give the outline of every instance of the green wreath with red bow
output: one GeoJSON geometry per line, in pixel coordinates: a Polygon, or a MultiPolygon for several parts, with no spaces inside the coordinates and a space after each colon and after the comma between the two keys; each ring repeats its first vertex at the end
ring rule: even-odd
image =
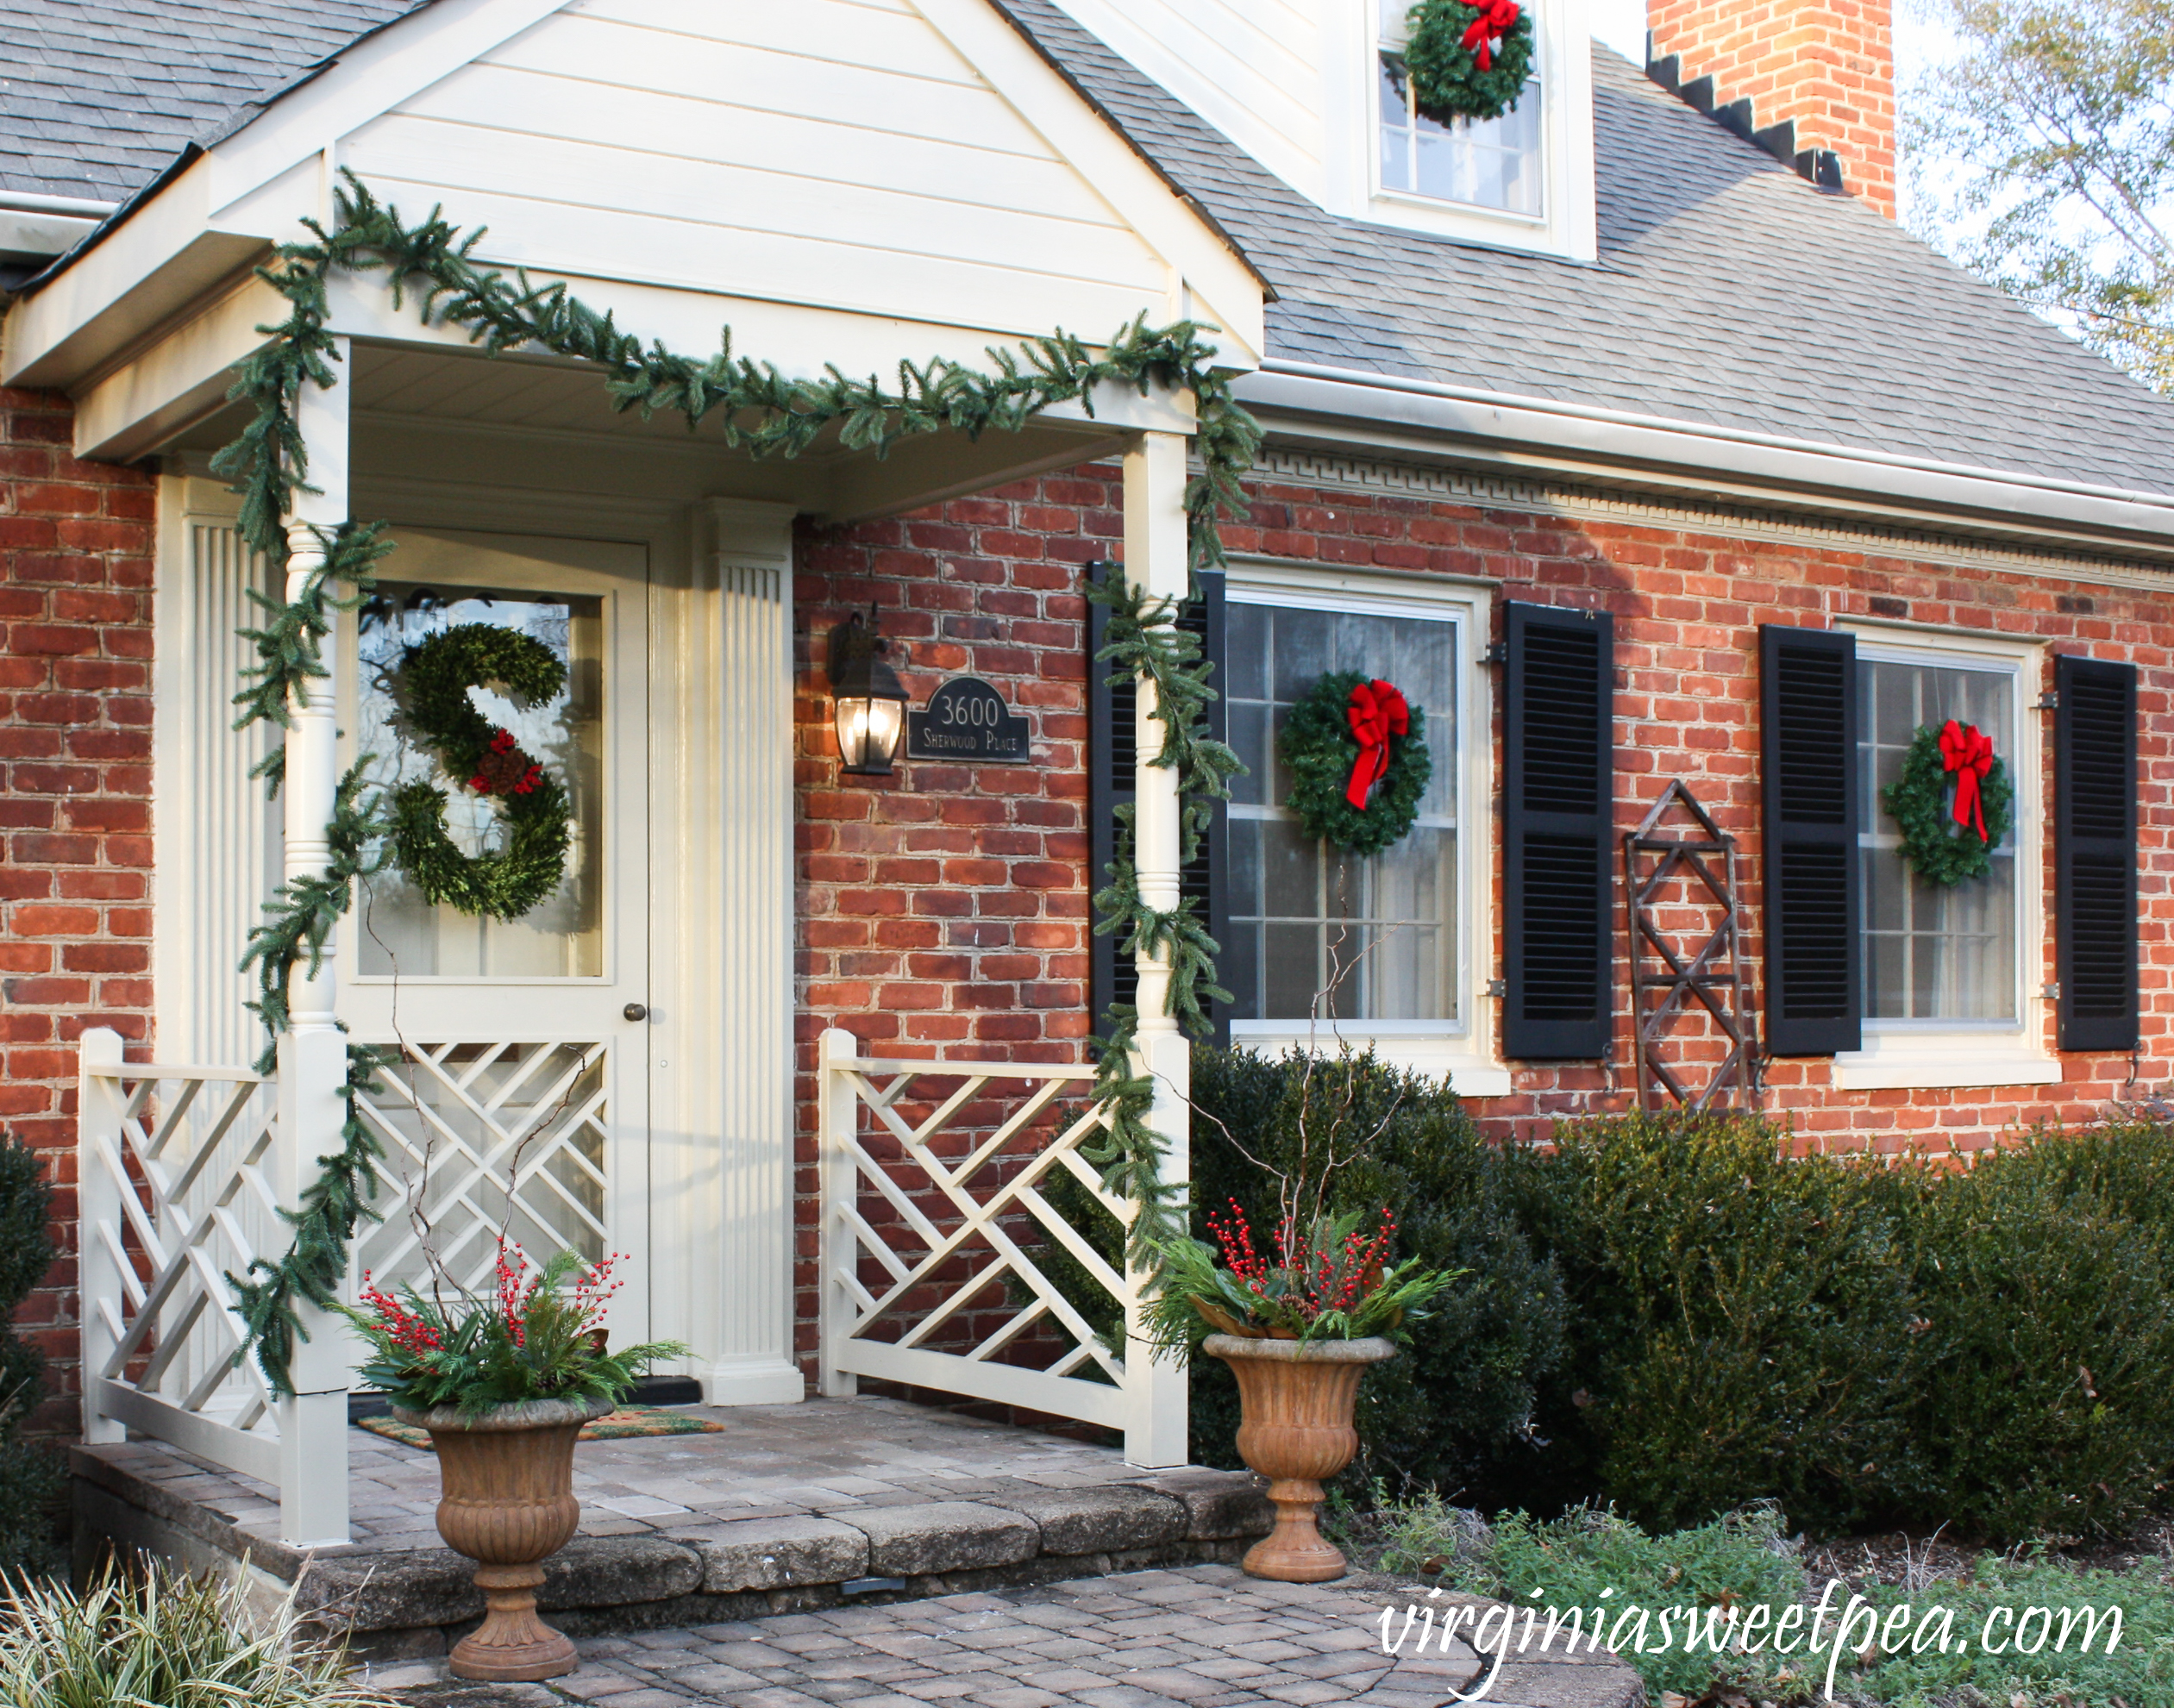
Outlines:
{"type": "Polygon", "coordinates": [[[486,718],[468,698],[470,688],[494,684],[524,709],[549,701],[566,685],[567,666],[549,648],[528,635],[492,624],[455,625],[407,650],[396,674],[395,687],[408,726],[468,790],[493,798],[504,829],[504,845],[495,852],[466,855],[452,842],[446,827],[447,795],[429,781],[410,781],[393,791],[390,802],[393,862],[427,899],[473,916],[511,921],[527,914],[560,886],[570,842],[571,802],[564,785],[505,729],[486,718]]]}
{"type": "Polygon", "coordinates": [[[1534,30],[1529,9],[1513,0],[1419,0],[1408,12],[1409,37],[1403,58],[1419,113],[1445,125],[1457,119],[1482,121],[1497,118],[1513,109],[1526,90],[1534,50],[1534,30]]]}
{"type": "Polygon", "coordinates": [[[1880,800],[1901,830],[1902,854],[1920,877],[1940,888],[1985,876],[1990,869],[1990,851],[2006,837],[2012,823],[2013,785],[2003,761],[1994,753],[1991,740],[1975,727],[1951,719],[1939,729],[1925,725],[1917,729],[1897,779],[1881,789],[1880,800]]]}
{"type": "Polygon", "coordinates": [[[1378,853],[1402,838],[1412,828],[1432,775],[1432,759],[1424,737],[1424,714],[1388,682],[1354,671],[1322,675],[1311,691],[1292,707],[1279,738],[1278,753],[1292,779],[1285,804],[1297,816],[1309,837],[1325,838],[1341,849],[1363,856],[1378,853]]]}

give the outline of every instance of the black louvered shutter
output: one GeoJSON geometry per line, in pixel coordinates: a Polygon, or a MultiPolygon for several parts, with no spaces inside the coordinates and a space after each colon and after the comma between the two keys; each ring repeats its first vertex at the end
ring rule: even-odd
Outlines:
{"type": "Polygon", "coordinates": [[[1609,616],[1514,603],[1506,605],[1505,748],[1505,954],[1504,1054],[1513,1059],[1597,1060],[1609,1051],[1613,1015],[1611,918],[1613,769],[1612,623],[1609,616]]]}
{"type": "Polygon", "coordinates": [[[2064,656],[2056,660],[2055,779],[2056,816],[2056,922],[2059,1048],[2064,1050],[2132,1050],[2139,1042],[2137,840],[2136,670],[2130,665],[2064,656]]]}
{"type": "Polygon", "coordinates": [[[1761,631],[1761,692],[1767,1050],[1776,1056],[1826,1055],[1861,1048],[1861,982],[1858,673],[1854,636],[1845,633],[1763,624],[1761,631]]]}
{"type": "MultiPolygon", "coordinates": [[[[1114,856],[1118,826],[1114,810],[1133,801],[1135,683],[1095,657],[1105,643],[1108,612],[1100,604],[1090,604],[1088,627],[1088,734],[1090,889],[1097,892],[1108,882],[1106,867],[1114,856]]],[[[1224,881],[1227,819],[1219,804],[1214,819],[1194,860],[1181,872],[1181,890],[1219,945],[1227,938],[1227,898],[1224,881]]],[[[1219,572],[1200,575],[1200,597],[1181,606],[1178,624],[1197,636],[1212,668],[1210,683],[1220,694],[1225,662],[1225,579],[1219,572]]],[[[1091,1002],[1098,1031],[1112,1001],[1131,1004],[1136,998],[1137,972],[1130,956],[1121,953],[1119,934],[1091,938],[1091,1002]]],[[[1227,1043],[1229,1018],[1225,1004],[1209,1004],[1214,1042],[1227,1043]]],[[[1225,739],[1226,720],[1220,698],[1210,704],[1206,717],[1214,739],[1225,739]]]]}

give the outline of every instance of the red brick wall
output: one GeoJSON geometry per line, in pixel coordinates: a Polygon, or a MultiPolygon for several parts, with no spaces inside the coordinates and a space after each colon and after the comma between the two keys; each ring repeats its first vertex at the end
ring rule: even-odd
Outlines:
{"type": "MultiPolygon", "coordinates": [[[[74,1250],[74,1041],[85,1027],[104,1024],[140,1042],[149,1040],[151,654],[150,615],[154,480],[135,469],[80,462],[69,454],[72,416],[65,398],[0,389],[0,995],[6,1079],[0,1085],[0,1126],[49,1155],[61,1244],[74,1250]]],[[[52,1386],[61,1395],[77,1392],[76,1277],[70,1254],[17,1315],[54,1362],[52,1386]]],[[[48,1405],[47,1421],[66,1427],[73,1410],[61,1399],[48,1405]]]]}
{"type": "Polygon", "coordinates": [[[1795,121],[1797,147],[1833,149],[1841,160],[1845,186],[1890,219],[1895,216],[1895,107],[1890,0],[1817,0],[1813,3],[1775,5],[1737,0],[1651,0],[1648,13],[1654,56],[1682,54],[1681,81],[1713,75],[1719,105],[1749,97],[1758,128],[1795,121]]]}
{"type": "MultiPolygon", "coordinates": [[[[1672,779],[1682,778],[1739,842],[1750,979],[1762,991],[1757,651],[1761,621],[1828,627],[1839,619],[1884,618],[2049,641],[2052,649],[2121,659],[2140,665],[2144,1046],[2139,1055],[2064,1054],[2062,1081],[2047,1086],[1871,1091],[1837,1089],[1826,1059],[1776,1060],[1765,1104],[1818,1148],[1898,1149],[1913,1141],[1979,1146],[2040,1120],[2082,1122],[2168,1078],[2174,1032],[2174,594],[2064,579],[2057,572],[1914,561],[1904,556],[1731,537],[1686,529],[1588,522],[1388,496],[1266,485],[1248,526],[1225,529],[1228,547],[1295,560],[1488,577],[1505,597],[1611,613],[1615,622],[1617,829],[1633,829],[1672,779]]],[[[1513,1063],[1514,1094],[1475,1104],[1475,1111],[1505,1134],[1543,1135],[1554,1117],[1634,1107],[1629,996],[1619,940],[1615,1069],[1513,1063]]],[[[2026,714],[2025,731],[2042,741],[2041,773],[2051,779],[2051,719],[2026,714]]],[[[2052,1004],[2033,1002],[2048,1048],[2054,1043],[2052,1004]]],[[[2055,977],[2050,939],[2029,987],[2055,977]]],[[[2050,910],[2051,836],[2040,878],[2050,910]]],[[[2050,816],[2051,794],[2017,810],[2050,816]]],[[[1500,898],[1500,839],[1490,851],[1500,898]]]]}
{"type": "Polygon", "coordinates": [[[799,1004],[795,1022],[801,1082],[796,1156],[801,1353],[814,1352],[816,1159],[812,1069],[819,1032],[838,1024],[883,1053],[1075,1061],[1088,1029],[1088,854],[1086,829],[1084,601],[1078,591],[1081,563],[1120,554],[1119,479],[1114,468],[1089,467],[1018,484],[908,516],[801,538],[796,576],[799,1004]],[[1031,725],[1032,765],[977,766],[903,759],[890,778],[841,776],[822,660],[830,625],[871,603],[915,704],[943,677],[968,673],[988,679],[1031,725]]]}

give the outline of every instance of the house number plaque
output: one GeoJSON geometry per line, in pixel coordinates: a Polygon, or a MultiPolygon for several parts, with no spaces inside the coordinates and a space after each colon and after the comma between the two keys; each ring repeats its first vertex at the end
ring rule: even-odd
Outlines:
{"type": "Polygon", "coordinates": [[[1031,760],[1028,719],[1013,714],[993,685],[969,676],[950,679],[934,690],[924,710],[908,711],[908,758],[921,760],[950,760],[974,762],[1024,763],[1031,760]]]}

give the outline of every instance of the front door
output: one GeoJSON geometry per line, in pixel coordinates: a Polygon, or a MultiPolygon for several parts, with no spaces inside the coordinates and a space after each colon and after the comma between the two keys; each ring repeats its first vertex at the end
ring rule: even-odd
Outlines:
{"type": "Polygon", "coordinates": [[[570,1248],[591,1264],[620,1253],[610,1328],[617,1342],[643,1337],[648,1321],[648,551],[636,544],[404,529],[374,597],[345,628],[346,764],[363,757],[405,826],[385,868],[364,882],[340,946],[341,1011],[354,1036],[398,1053],[367,1101],[400,1192],[357,1242],[356,1268],[377,1278],[488,1289],[502,1236],[536,1262],[570,1248]],[[494,673],[501,668],[556,687],[524,705],[494,673]],[[563,790],[563,846],[533,805],[563,790]],[[461,747],[462,701],[482,716],[461,747]],[[479,760],[473,739],[488,725],[479,760]]]}

